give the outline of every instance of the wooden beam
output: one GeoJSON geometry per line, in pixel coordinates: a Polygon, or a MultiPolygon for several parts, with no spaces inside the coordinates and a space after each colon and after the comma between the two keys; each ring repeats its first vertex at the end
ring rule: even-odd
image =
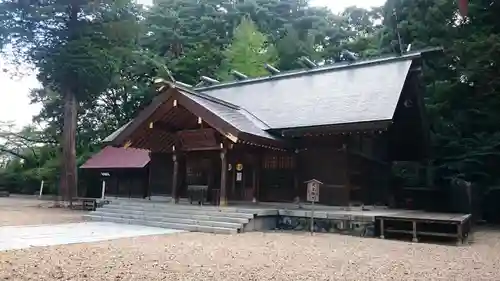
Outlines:
{"type": "Polygon", "coordinates": [[[125,148],[129,148],[132,144],[132,143],[130,140],[126,142],[123,147],[125,148]]]}
{"type": "MultiPolygon", "coordinates": [[[[169,89],[156,96],[153,100],[147,107],[140,111],[139,115],[121,132],[116,137],[112,142],[119,145],[126,141],[126,139],[130,139],[132,134],[140,128],[146,126],[143,126],[146,121],[151,118],[160,107],[167,102],[173,93],[170,89],[169,89]]],[[[167,111],[171,106],[167,106],[167,111]]]]}
{"type": "Polygon", "coordinates": [[[227,133],[226,132],[225,137],[234,143],[237,143],[238,142],[238,138],[232,134],[231,133],[227,133]]]}
{"type": "MultiPolygon", "coordinates": [[[[163,131],[170,133],[176,133],[183,130],[183,128],[181,128],[163,121],[158,121],[154,122],[154,128],[163,131]]],[[[151,128],[153,128],[152,126],[151,128]]]]}
{"type": "Polygon", "coordinates": [[[285,129],[279,130],[275,130],[275,133],[280,133],[283,137],[310,136],[314,136],[334,134],[350,133],[354,133],[362,131],[374,131],[385,130],[392,124],[392,120],[383,120],[379,121],[371,121],[351,123],[328,125],[315,126],[292,128],[285,129]]]}
{"type": "Polygon", "coordinates": [[[211,146],[207,147],[203,147],[189,148],[182,148],[182,151],[190,152],[193,151],[206,151],[221,150],[220,146],[211,146]]]}

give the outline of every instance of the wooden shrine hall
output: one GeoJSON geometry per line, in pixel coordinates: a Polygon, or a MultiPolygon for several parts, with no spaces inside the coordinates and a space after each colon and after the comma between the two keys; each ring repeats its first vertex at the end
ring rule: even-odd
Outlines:
{"type": "Polygon", "coordinates": [[[316,179],[322,182],[319,194],[319,203],[331,205],[346,205],[357,202],[367,205],[388,203],[392,196],[390,191],[391,165],[392,161],[426,161],[428,154],[429,135],[426,121],[421,78],[423,58],[433,52],[420,51],[366,60],[347,62],[284,73],[276,70],[267,77],[241,79],[228,83],[220,83],[214,80],[212,84],[194,88],[181,83],[170,83],[162,88],[152,102],[138,114],[136,118],[109,136],[105,141],[115,146],[147,149],[151,156],[149,194],[171,196],[176,199],[189,196],[189,190],[206,190],[207,201],[223,205],[230,201],[253,201],[292,202],[298,199],[306,201],[306,180],[316,179]]]}

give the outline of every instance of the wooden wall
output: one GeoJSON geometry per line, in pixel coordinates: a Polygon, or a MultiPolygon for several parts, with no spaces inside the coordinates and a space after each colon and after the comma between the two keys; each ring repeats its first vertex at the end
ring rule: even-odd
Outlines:
{"type": "MultiPolygon", "coordinates": [[[[315,179],[323,182],[320,192],[320,203],[331,205],[347,205],[352,201],[358,201],[365,204],[386,203],[388,199],[387,195],[390,176],[390,165],[383,161],[387,155],[387,143],[385,134],[371,134],[363,137],[350,136],[305,137],[300,140],[297,150],[279,151],[240,144],[236,144],[227,153],[227,181],[226,192],[229,200],[242,200],[251,201],[254,195],[258,201],[277,201],[292,202],[298,196],[302,201],[306,201],[307,191],[305,181],[315,179]],[[236,164],[243,164],[242,179],[237,181],[236,164]]],[[[204,167],[203,178],[207,183],[198,182],[197,184],[209,184],[210,189],[220,189],[220,183],[221,163],[219,150],[186,152],[179,155],[179,196],[187,196],[185,188],[189,184],[185,169],[197,163],[204,167]]],[[[171,153],[152,153],[151,158],[150,186],[152,195],[170,195],[172,190],[173,162],[171,153]]]]}
{"type": "Polygon", "coordinates": [[[299,195],[295,189],[297,160],[294,154],[292,153],[268,150],[264,150],[258,163],[259,173],[259,196],[260,200],[269,201],[286,201],[290,202],[294,200],[295,197],[299,195]]]}
{"type": "Polygon", "coordinates": [[[173,162],[171,153],[151,153],[150,172],[149,178],[150,192],[151,195],[171,195],[172,190],[173,162]]]}
{"type": "Polygon", "coordinates": [[[347,161],[345,153],[335,147],[311,147],[306,150],[299,153],[298,158],[299,188],[299,195],[302,200],[306,200],[307,190],[305,181],[312,179],[316,179],[324,183],[320,189],[320,195],[319,197],[320,203],[332,205],[344,205],[348,204],[349,198],[349,190],[347,186],[347,161]]]}
{"type": "Polygon", "coordinates": [[[102,193],[102,180],[106,179],[106,196],[115,197],[115,196],[141,198],[145,196],[148,185],[148,165],[144,168],[136,169],[87,169],[82,171],[82,176],[87,178],[86,185],[86,191],[83,196],[95,198],[100,198],[102,193]],[[100,174],[105,172],[110,174],[110,176],[103,178],[100,174]]]}

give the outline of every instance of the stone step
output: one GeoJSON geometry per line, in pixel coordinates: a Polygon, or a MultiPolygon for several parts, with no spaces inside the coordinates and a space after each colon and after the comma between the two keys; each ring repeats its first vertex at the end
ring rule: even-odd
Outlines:
{"type": "Polygon", "coordinates": [[[196,204],[176,204],[163,202],[143,201],[125,200],[121,199],[121,200],[112,201],[109,205],[116,206],[118,205],[123,206],[141,207],[148,208],[173,208],[180,209],[197,210],[201,209],[206,210],[221,212],[240,213],[257,214],[262,215],[278,215],[278,209],[262,208],[258,208],[256,205],[255,208],[235,207],[223,207],[219,206],[207,205],[200,206],[196,204]]]}
{"type": "Polygon", "coordinates": [[[131,214],[141,216],[157,216],[174,218],[185,219],[197,220],[218,221],[222,222],[243,224],[248,223],[249,219],[248,218],[244,218],[230,217],[224,216],[224,213],[219,213],[215,215],[196,215],[183,213],[167,212],[148,211],[140,210],[114,209],[106,208],[98,208],[93,214],[107,213],[118,214],[131,214]]]}
{"type": "Polygon", "coordinates": [[[161,222],[155,221],[151,221],[135,219],[129,219],[113,217],[109,217],[95,216],[91,214],[85,215],[84,216],[87,220],[100,221],[119,223],[150,226],[157,227],[175,229],[189,231],[204,232],[208,233],[225,234],[234,234],[238,233],[237,229],[225,228],[221,227],[203,226],[187,224],[173,223],[161,222]]]}
{"type": "Polygon", "coordinates": [[[253,208],[226,207],[207,205],[200,206],[196,204],[191,205],[189,204],[177,204],[161,202],[144,201],[144,202],[133,201],[129,201],[121,199],[123,200],[111,201],[110,205],[117,206],[115,205],[125,206],[151,208],[166,208],[170,209],[170,208],[194,210],[206,210],[222,212],[241,213],[246,213],[255,214],[264,211],[274,211],[277,215],[277,210],[253,208]]]}
{"type": "Polygon", "coordinates": [[[254,213],[236,213],[223,211],[211,210],[204,209],[203,207],[197,208],[176,208],[176,206],[168,207],[159,207],[141,206],[119,205],[110,204],[102,207],[101,210],[109,210],[114,209],[136,211],[141,211],[163,213],[181,213],[193,215],[202,215],[215,216],[223,214],[223,216],[227,217],[240,218],[245,218],[250,219],[254,217],[254,213]]]}
{"type": "MultiPolygon", "coordinates": [[[[168,223],[196,225],[201,226],[206,226],[227,228],[236,229],[243,229],[243,223],[233,223],[215,220],[201,220],[185,219],[166,216],[161,216],[150,214],[138,214],[116,213],[110,213],[99,211],[90,213],[93,216],[110,217],[128,219],[138,220],[155,221],[168,223]]],[[[248,223],[248,219],[247,221],[244,223],[248,223]]]]}
{"type": "Polygon", "coordinates": [[[217,206],[205,205],[201,206],[197,205],[181,204],[149,202],[135,203],[129,203],[125,202],[116,203],[112,202],[108,205],[115,206],[126,206],[146,208],[163,209],[170,209],[172,208],[186,210],[205,210],[221,212],[242,213],[252,214],[257,215],[263,216],[268,215],[278,215],[278,208],[259,208],[256,206],[255,208],[223,207],[217,206]]]}

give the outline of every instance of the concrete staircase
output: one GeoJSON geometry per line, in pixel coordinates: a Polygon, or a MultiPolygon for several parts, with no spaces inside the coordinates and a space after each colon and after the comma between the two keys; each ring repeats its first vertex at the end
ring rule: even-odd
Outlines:
{"type": "Polygon", "coordinates": [[[247,209],[240,209],[227,207],[221,208],[214,206],[203,206],[183,204],[174,204],[170,202],[158,202],[118,199],[112,201],[108,204],[84,216],[88,220],[131,224],[201,232],[224,234],[233,234],[244,231],[245,227],[257,214],[257,210],[247,209]]]}

